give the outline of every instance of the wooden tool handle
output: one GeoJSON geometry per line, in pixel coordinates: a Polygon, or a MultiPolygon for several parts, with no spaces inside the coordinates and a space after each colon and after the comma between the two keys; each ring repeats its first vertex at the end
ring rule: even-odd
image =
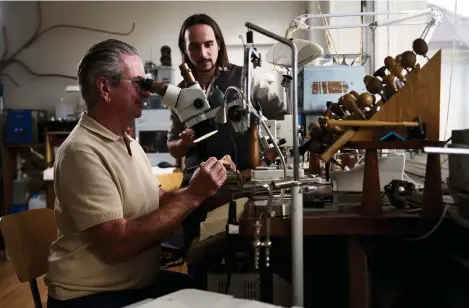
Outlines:
{"type": "Polygon", "coordinates": [[[181,74],[181,75],[186,83],[188,87],[189,87],[196,83],[196,81],[192,72],[187,63],[183,63],[179,66],[181,74]]]}
{"type": "Polygon", "coordinates": [[[332,156],[336,153],[354,136],[356,132],[356,131],[352,129],[347,131],[342,135],[320,156],[323,161],[328,162],[331,160],[332,156]]]}
{"type": "Polygon", "coordinates": [[[360,127],[411,127],[415,127],[419,126],[419,123],[415,122],[393,122],[383,121],[363,120],[327,120],[327,124],[333,126],[337,126],[360,127]]]}
{"type": "Polygon", "coordinates": [[[259,145],[258,128],[258,124],[257,120],[253,120],[250,126],[249,131],[249,138],[248,155],[250,167],[253,169],[258,166],[260,159],[260,149],[259,145]]]}

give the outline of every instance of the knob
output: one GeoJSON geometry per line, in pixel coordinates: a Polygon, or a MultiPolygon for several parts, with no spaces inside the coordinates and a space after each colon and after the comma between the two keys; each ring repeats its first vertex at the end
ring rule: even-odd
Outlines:
{"type": "Polygon", "coordinates": [[[371,78],[366,85],[366,89],[369,90],[367,91],[373,94],[379,94],[382,90],[382,85],[381,80],[375,77],[371,77],[370,75],[371,78]]]}
{"type": "Polygon", "coordinates": [[[335,114],[341,118],[344,116],[344,113],[342,109],[338,103],[332,103],[330,107],[330,110],[335,114]]]}
{"type": "Polygon", "coordinates": [[[204,106],[204,101],[200,98],[198,98],[194,100],[194,106],[195,108],[200,109],[204,106]]]}
{"type": "Polygon", "coordinates": [[[395,57],[395,61],[400,65],[402,65],[402,61],[401,63],[402,59],[402,54],[400,54],[395,57]]]}
{"type": "Polygon", "coordinates": [[[365,119],[365,115],[363,113],[358,107],[356,103],[356,99],[354,95],[350,94],[346,94],[343,98],[343,104],[346,109],[350,112],[358,115],[365,119]]]}
{"type": "Polygon", "coordinates": [[[365,86],[367,86],[368,82],[372,79],[374,78],[374,77],[370,75],[366,75],[363,80],[365,86]]]}
{"type": "Polygon", "coordinates": [[[349,94],[353,95],[355,98],[356,100],[359,96],[359,95],[356,91],[352,90],[349,94]]]}
{"type": "Polygon", "coordinates": [[[395,75],[394,77],[391,73],[383,78],[383,84],[387,85],[389,87],[394,91],[396,92],[397,90],[397,88],[395,84],[395,75]]]}
{"type": "Polygon", "coordinates": [[[369,93],[365,93],[367,92],[360,94],[357,100],[357,105],[361,110],[365,109],[365,107],[369,107],[371,108],[374,102],[374,97],[369,93]]]}
{"type": "Polygon", "coordinates": [[[401,65],[402,67],[406,69],[415,69],[416,60],[416,56],[414,52],[410,51],[406,51],[402,54],[401,65]]]}
{"type": "Polygon", "coordinates": [[[417,54],[426,57],[428,60],[428,58],[426,55],[428,51],[428,46],[424,39],[420,38],[419,38],[415,40],[414,40],[412,45],[413,51],[417,54]]]}

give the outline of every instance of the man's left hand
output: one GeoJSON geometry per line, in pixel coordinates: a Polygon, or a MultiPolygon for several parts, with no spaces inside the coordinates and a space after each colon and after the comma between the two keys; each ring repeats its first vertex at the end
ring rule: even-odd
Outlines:
{"type": "Polygon", "coordinates": [[[222,159],[223,164],[224,164],[226,169],[229,170],[236,171],[237,169],[236,165],[231,158],[230,155],[225,155],[222,159]]]}

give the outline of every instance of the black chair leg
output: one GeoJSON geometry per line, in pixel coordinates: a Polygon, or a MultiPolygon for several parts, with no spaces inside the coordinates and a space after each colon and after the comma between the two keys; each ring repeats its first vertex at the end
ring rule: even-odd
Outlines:
{"type": "Polygon", "coordinates": [[[36,278],[30,281],[30,287],[34,302],[35,306],[35,308],[43,308],[42,304],[38,287],[36,278]]]}

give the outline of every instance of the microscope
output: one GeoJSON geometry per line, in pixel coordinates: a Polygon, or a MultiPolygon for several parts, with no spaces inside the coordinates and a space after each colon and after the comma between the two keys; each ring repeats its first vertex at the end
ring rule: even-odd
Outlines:
{"type": "Polygon", "coordinates": [[[224,93],[215,88],[209,98],[194,77],[191,70],[185,62],[179,66],[181,74],[187,86],[188,87],[182,89],[176,86],[159,82],[149,78],[140,80],[140,89],[158,94],[163,98],[162,103],[169,108],[175,110],[180,120],[186,127],[194,130],[194,142],[196,143],[217,133],[218,131],[215,124],[214,119],[218,112],[218,108],[224,100],[224,93]]]}

